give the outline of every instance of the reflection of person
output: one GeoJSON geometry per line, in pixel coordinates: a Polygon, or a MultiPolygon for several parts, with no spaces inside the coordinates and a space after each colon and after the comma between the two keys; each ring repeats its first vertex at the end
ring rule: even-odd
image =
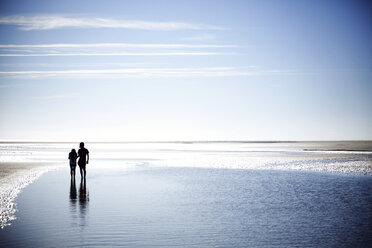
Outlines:
{"type": "Polygon", "coordinates": [[[70,189],[70,200],[72,203],[76,203],[75,202],[77,199],[77,191],[75,182],[75,178],[71,178],[70,189]]]}
{"type": "Polygon", "coordinates": [[[89,194],[86,185],[86,180],[85,178],[81,180],[80,185],[78,199],[79,199],[79,203],[80,213],[82,221],[85,221],[85,218],[87,214],[87,211],[89,199],[89,194]]]}
{"type": "Polygon", "coordinates": [[[69,157],[68,157],[70,161],[70,171],[71,177],[75,177],[75,173],[76,163],[77,157],[78,157],[75,149],[72,149],[70,153],[69,152],[69,157]]]}
{"type": "Polygon", "coordinates": [[[85,205],[88,199],[86,187],[86,180],[81,180],[79,191],[79,201],[82,208],[85,208],[85,205]]]}
{"type": "Polygon", "coordinates": [[[82,141],[80,144],[80,149],[78,151],[78,155],[79,159],[78,164],[80,168],[81,179],[86,178],[86,164],[90,163],[89,162],[89,151],[84,147],[84,143],[82,141]]]}

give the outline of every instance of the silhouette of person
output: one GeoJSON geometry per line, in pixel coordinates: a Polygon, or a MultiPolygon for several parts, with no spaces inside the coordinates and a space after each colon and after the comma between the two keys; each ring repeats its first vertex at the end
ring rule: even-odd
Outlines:
{"type": "Polygon", "coordinates": [[[68,157],[70,161],[70,171],[71,177],[75,177],[75,173],[76,163],[77,157],[78,157],[75,149],[72,149],[70,153],[69,152],[69,157],[68,157]]]}
{"type": "Polygon", "coordinates": [[[80,170],[81,178],[82,180],[86,178],[86,164],[90,163],[89,162],[89,151],[84,147],[84,143],[82,141],[80,144],[80,149],[78,151],[78,155],[79,159],[78,163],[80,170]]]}

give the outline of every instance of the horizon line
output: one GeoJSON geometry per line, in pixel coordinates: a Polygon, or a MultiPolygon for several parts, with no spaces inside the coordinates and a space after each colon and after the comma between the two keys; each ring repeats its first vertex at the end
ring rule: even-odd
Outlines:
{"type": "MultiPolygon", "coordinates": [[[[310,142],[372,142],[372,139],[342,139],[338,140],[172,140],[157,140],[137,141],[133,140],[127,141],[83,141],[84,143],[298,143],[305,142],[303,143],[310,142]]],[[[78,143],[83,142],[81,141],[45,141],[27,140],[29,141],[23,140],[24,141],[16,140],[0,140],[0,143],[78,143]]]]}

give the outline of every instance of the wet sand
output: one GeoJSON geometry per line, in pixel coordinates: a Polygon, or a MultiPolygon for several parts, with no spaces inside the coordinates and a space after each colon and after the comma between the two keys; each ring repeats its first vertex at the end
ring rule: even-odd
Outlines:
{"type": "Polygon", "coordinates": [[[313,141],[315,142],[297,142],[300,144],[302,143],[303,149],[305,151],[358,151],[372,151],[372,141],[329,141],[317,142],[313,141]]]}
{"type": "Polygon", "coordinates": [[[0,227],[2,228],[5,226],[11,224],[8,222],[15,218],[14,214],[16,210],[14,200],[19,192],[25,187],[29,184],[36,180],[39,176],[53,168],[58,168],[59,165],[55,164],[47,163],[39,163],[23,162],[21,163],[11,162],[0,163],[0,227]]]}
{"type": "Polygon", "coordinates": [[[35,168],[45,167],[46,166],[50,166],[50,163],[40,163],[24,162],[0,162],[0,180],[2,180],[4,179],[12,174],[22,172],[26,172],[35,168]]]}

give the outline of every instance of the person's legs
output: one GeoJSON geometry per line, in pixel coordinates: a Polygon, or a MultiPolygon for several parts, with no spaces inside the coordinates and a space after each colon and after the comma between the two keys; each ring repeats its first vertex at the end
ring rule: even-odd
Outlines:
{"type": "Polygon", "coordinates": [[[79,165],[80,170],[81,178],[83,178],[83,171],[82,166],[79,165]]]}
{"type": "Polygon", "coordinates": [[[86,166],[83,167],[84,175],[84,180],[86,177],[86,166]]]}

